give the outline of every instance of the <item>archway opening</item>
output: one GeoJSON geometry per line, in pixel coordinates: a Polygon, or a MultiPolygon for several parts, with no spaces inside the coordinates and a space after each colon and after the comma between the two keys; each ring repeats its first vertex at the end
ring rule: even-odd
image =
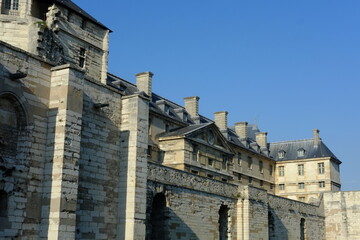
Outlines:
{"type": "Polygon", "coordinates": [[[221,205],[220,209],[219,210],[219,238],[220,240],[224,240],[228,239],[228,230],[229,226],[228,217],[228,213],[229,209],[227,205],[221,205]]]}
{"type": "Polygon", "coordinates": [[[152,206],[150,219],[151,235],[151,240],[163,240],[168,239],[167,232],[168,232],[166,223],[167,217],[166,197],[165,197],[164,193],[159,193],[154,196],[152,206]]]}

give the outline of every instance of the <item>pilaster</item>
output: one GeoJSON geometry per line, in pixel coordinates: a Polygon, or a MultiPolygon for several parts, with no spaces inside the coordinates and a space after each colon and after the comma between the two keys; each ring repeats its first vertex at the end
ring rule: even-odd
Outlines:
{"type": "Polygon", "coordinates": [[[49,203],[44,206],[43,213],[44,223],[42,231],[45,236],[49,239],[75,239],[76,213],[78,190],[79,165],[82,115],[83,101],[83,73],[71,68],[70,64],[52,68],[49,108],[48,115],[48,126],[45,174],[46,179],[44,193],[44,199],[49,203]]]}
{"type": "Polygon", "coordinates": [[[122,105],[121,128],[121,138],[120,169],[119,184],[120,188],[119,193],[119,218],[118,233],[119,239],[145,239],[146,202],[147,178],[147,158],[148,136],[149,100],[141,94],[135,94],[122,98],[122,105]]]}

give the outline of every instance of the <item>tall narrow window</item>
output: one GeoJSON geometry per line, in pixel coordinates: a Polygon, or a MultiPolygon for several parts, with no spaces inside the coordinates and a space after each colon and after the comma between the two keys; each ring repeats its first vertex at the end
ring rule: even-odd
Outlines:
{"type": "Polygon", "coordinates": [[[194,144],[193,145],[193,150],[192,154],[193,158],[193,161],[198,161],[198,153],[199,149],[198,151],[198,145],[194,144]]]}
{"type": "Polygon", "coordinates": [[[248,157],[248,168],[251,169],[252,169],[253,162],[252,157],[248,157]]]}
{"type": "Polygon", "coordinates": [[[13,0],[12,6],[12,10],[18,10],[19,8],[19,0],[13,0]]]}
{"type": "Polygon", "coordinates": [[[227,156],[225,155],[223,155],[222,160],[222,169],[227,170],[227,156]]]}
{"type": "Polygon", "coordinates": [[[229,210],[227,206],[222,204],[219,210],[219,219],[218,224],[219,222],[219,240],[224,240],[228,239],[228,212],[229,210]]]}
{"type": "Polygon", "coordinates": [[[86,50],[84,48],[80,48],[79,59],[79,66],[82,68],[84,68],[85,64],[85,58],[86,50]]]}
{"type": "Polygon", "coordinates": [[[306,238],[306,230],[305,219],[303,218],[301,218],[300,225],[300,240],[305,240],[306,238]]]}
{"type": "Polygon", "coordinates": [[[320,174],[324,174],[325,173],[325,169],[323,161],[322,163],[318,163],[318,173],[320,174]]]}
{"type": "Polygon", "coordinates": [[[279,176],[284,176],[284,166],[279,166],[278,170],[279,168],[279,176]]]}
{"type": "Polygon", "coordinates": [[[168,213],[167,214],[166,200],[165,195],[162,193],[157,193],[153,199],[152,207],[151,211],[150,222],[149,227],[151,227],[151,240],[163,239],[167,239],[168,233],[167,221],[167,217],[168,213]]]}
{"type": "Polygon", "coordinates": [[[1,190],[0,193],[0,218],[3,217],[7,217],[8,200],[8,196],[6,192],[1,190]]]}
{"type": "Polygon", "coordinates": [[[4,9],[10,10],[11,8],[11,0],[5,0],[4,3],[4,9]]]}
{"type": "Polygon", "coordinates": [[[270,209],[268,212],[268,228],[269,240],[276,239],[275,230],[275,220],[273,215],[270,209]]]}
{"type": "Polygon", "coordinates": [[[303,176],[304,174],[304,164],[299,164],[298,167],[298,175],[303,176]]]}
{"type": "Polygon", "coordinates": [[[241,162],[242,157],[240,152],[238,152],[237,158],[237,162],[240,167],[241,165],[241,164],[242,160],[241,162]]]}
{"type": "Polygon", "coordinates": [[[273,165],[269,165],[269,172],[270,176],[273,176],[273,165]]]}
{"type": "Polygon", "coordinates": [[[263,172],[263,161],[259,161],[259,170],[262,174],[263,172]]]}

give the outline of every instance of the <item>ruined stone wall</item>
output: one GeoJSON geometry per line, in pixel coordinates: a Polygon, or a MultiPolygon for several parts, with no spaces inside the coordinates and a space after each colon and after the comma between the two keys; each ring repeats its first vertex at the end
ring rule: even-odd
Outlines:
{"type": "Polygon", "coordinates": [[[40,224],[42,219],[42,199],[44,176],[45,151],[47,139],[47,108],[49,95],[50,75],[50,65],[42,62],[35,58],[4,43],[0,42],[0,108],[1,114],[0,127],[1,131],[0,150],[0,190],[2,197],[0,224],[0,238],[26,237],[31,238],[37,238],[41,230],[40,224]],[[19,70],[27,73],[27,77],[15,80],[10,80],[10,74],[14,73],[19,70]]]}
{"type": "Polygon", "coordinates": [[[268,221],[274,221],[269,225],[273,225],[271,230],[273,234],[269,239],[300,239],[301,231],[300,227],[301,225],[301,219],[304,219],[305,223],[304,229],[305,239],[312,239],[316,240],[321,239],[325,239],[324,224],[324,216],[322,210],[317,206],[312,205],[280,197],[273,195],[268,195],[268,207],[269,215],[268,221]]]}
{"type": "Polygon", "coordinates": [[[77,239],[116,239],[116,230],[118,201],[119,187],[117,179],[119,175],[120,127],[121,103],[121,98],[120,94],[102,85],[90,81],[86,81],[84,87],[84,94],[81,133],[81,145],[79,165],[79,180],[76,216],[77,215],[76,225],[77,239]],[[95,104],[109,104],[109,106],[96,109],[95,104]]]}
{"type": "Polygon", "coordinates": [[[325,222],[326,240],[343,240],[347,239],[356,240],[360,239],[360,228],[359,230],[360,222],[360,191],[351,191],[349,192],[330,192],[324,193],[323,198],[323,203],[325,218],[325,222]]]}
{"type": "Polygon", "coordinates": [[[189,239],[219,239],[220,228],[219,220],[220,216],[219,211],[222,205],[227,208],[227,216],[222,226],[226,226],[227,231],[221,230],[229,239],[233,239],[236,234],[235,221],[236,212],[235,207],[237,188],[235,185],[224,183],[181,171],[149,163],[148,166],[148,184],[147,207],[147,237],[151,236],[152,231],[156,231],[152,227],[152,221],[156,214],[152,213],[153,199],[158,194],[163,194],[166,198],[166,209],[162,214],[165,219],[162,223],[166,226],[165,239],[189,239]]]}

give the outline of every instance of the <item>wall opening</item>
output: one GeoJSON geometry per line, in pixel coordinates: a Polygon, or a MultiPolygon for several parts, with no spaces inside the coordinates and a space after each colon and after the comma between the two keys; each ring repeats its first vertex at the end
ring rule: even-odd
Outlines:
{"type": "Polygon", "coordinates": [[[300,225],[300,240],[306,240],[306,226],[305,219],[303,218],[301,218],[300,225]]]}
{"type": "Polygon", "coordinates": [[[8,196],[6,192],[2,190],[0,190],[0,218],[7,217],[8,201],[8,196]]]}
{"type": "Polygon", "coordinates": [[[271,240],[276,239],[275,232],[275,222],[274,217],[271,211],[268,211],[268,232],[269,240],[271,240]]]}
{"type": "Polygon", "coordinates": [[[166,204],[166,199],[164,193],[159,193],[154,196],[152,206],[150,220],[151,236],[150,240],[163,240],[168,239],[168,233],[166,221],[167,221],[168,216],[166,204]]]}
{"type": "Polygon", "coordinates": [[[229,209],[227,205],[221,205],[220,209],[219,210],[219,239],[222,240],[228,239],[228,230],[229,226],[228,217],[228,213],[229,209]]]}

